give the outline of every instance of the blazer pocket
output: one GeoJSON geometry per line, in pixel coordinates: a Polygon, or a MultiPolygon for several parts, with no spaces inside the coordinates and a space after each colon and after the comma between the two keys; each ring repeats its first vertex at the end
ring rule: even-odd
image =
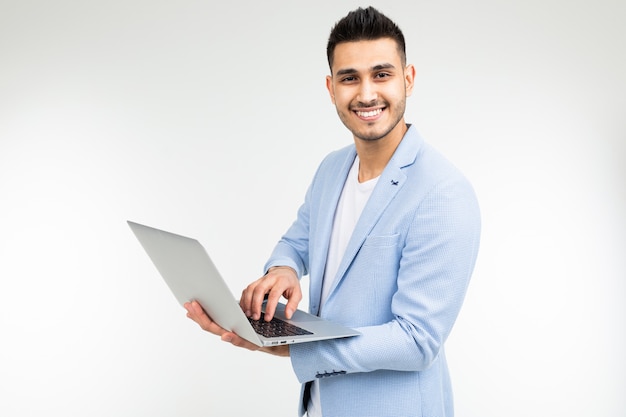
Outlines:
{"type": "Polygon", "coordinates": [[[386,247],[395,247],[398,245],[400,238],[400,234],[394,234],[391,235],[368,236],[362,246],[377,247],[381,248],[386,247]]]}

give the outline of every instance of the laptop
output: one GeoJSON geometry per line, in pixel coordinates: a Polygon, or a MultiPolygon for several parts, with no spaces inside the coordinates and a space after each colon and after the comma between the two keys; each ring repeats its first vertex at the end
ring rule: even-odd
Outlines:
{"type": "Polygon", "coordinates": [[[361,334],[357,331],[297,309],[290,320],[284,314],[285,305],[281,302],[277,306],[274,319],[268,323],[262,318],[257,321],[247,318],[232,293],[202,245],[194,239],[133,222],[127,221],[130,227],[178,301],[181,305],[192,300],[198,301],[210,318],[223,328],[233,332],[258,346],[269,346],[298,343],[355,336],[361,334]]]}

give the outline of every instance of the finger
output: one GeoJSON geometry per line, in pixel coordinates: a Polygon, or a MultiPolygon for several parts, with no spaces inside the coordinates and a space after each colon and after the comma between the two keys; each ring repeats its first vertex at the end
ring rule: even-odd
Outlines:
{"type": "MultiPolygon", "coordinates": [[[[262,282],[264,277],[263,277],[250,284],[243,290],[242,295],[240,299],[240,306],[244,312],[247,317],[251,317],[258,320],[258,316],[255,318],[254,315],[254,298],[259,286],[262,282]]],[[[260,308],[257,312],[260,316],[260,308]]]]}
{"type": "Polygon", "coordinates": [[[270,291],[273,284],[270,280],[266,279],[262,282],[255,286],[251,299],[251,303],[250,307],[251,315],[252,319],[256,320],[260,319],[264,301],[265,301],[265,297],[270,291]]]}
{"type": "Polygon", "coordinates": [[[231,332],[226,332],[220,337],[223,341],[231,343],[235,346],[245,348],[249,350],[255,351],[259,349],[260,347],[242,338],[236,334],[231,332]]]}
{"type": "Polygon", "coordinates": [[[194,321],[204,330],[217,335],[221,335],[226,331],[218,325],[213,321],[209,317],[197,301],[193,301],[184,305],[188,312],[186,316],[194,321]]]}
{"type": "Polygon", "coordinates": [[[247,317],[250,317],[252,313],[251,310],[251,295],[253,291],[253,286],[254,286],[256,282],[247,286],[242,292],[241,297],[239,303],[241,308],[244,312],[247,317]]]}
{"type": "Polygon", "coordinates": [[[287,288],[284,286],[276,286],[272,288],[267,297],[267,302],[265,306],[265,320],[270,322],[276,311],[276,309],[281,297],[284,296],[288,301],[285,307],[285,314],[288,319],[290,319],[297,308],[298,305],[302,298],[301,290],[299,285],[287,288]]]}
{"type": "Polygon", "coordinates": [[[266,321],[271,321],[275,313],[277,305],[280,299],[282,293],[274,287],[269,293],[267,297],[267,301],[265,305],[265,312],[264,317],[266,321]]]}
{"type": "Polygon", "coordinates": [[[302,298],[302,293],[300,287],[295,287],[293,292],[289,295],[287,303],[285,307],[285,314],[286,318],[291,319],[297,308],[302,298]]]}

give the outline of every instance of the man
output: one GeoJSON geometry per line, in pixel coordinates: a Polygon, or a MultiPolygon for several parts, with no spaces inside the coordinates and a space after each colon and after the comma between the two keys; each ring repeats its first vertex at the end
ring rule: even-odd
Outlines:
{"type": "MultiPolygon", "coordinates": [[[[479,210],[472,188],[460,172],[422,140],[415,128],[404,122],[405,101],[414,87],[415,68],[406,64],[404,36],[393,22],[373,8],[354,10],[337,23],[330,35],[327,52],[331,74],[326,81],[331,100],[344,124],[353,134],[355,144],[328,155],[319,166],[294,223],[278,243],[266,265],[267,273],[243,291],[240,304],[245,313],[255,319],[259,319],[263,300],[267,296],[266,321],[272,317],[279,297],[286,297],[288,318],[296,308],[302,296],[299,278],[308,273],[310,278],[310,309],[312,313],[357,329],[362,335],[350,338],[260,349],[269,353],[291,357],[293,369],[303,385],[300,415],[307,411],[309,416],[453,416],[451,388],[443,346],[461,307],[477,255],[480,230],[479,210]]],[[[196,302],[186,304],[188,316],[206,330],[237,346],[254,350],[258,347],[213,323],[196,302]]]]}

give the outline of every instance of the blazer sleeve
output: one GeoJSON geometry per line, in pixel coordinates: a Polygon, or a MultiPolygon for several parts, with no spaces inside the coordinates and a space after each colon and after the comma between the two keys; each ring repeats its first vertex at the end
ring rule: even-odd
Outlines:
{"type": "Polygon", "coordinates": [[[310,247],[309,243],[310,213],[312,194],[312,190],[315,183],[315,179],[319,173],[319,168],[315,175],[312,183],[307,190],[304,201],[298,210],[296,219],[278,242],[264,267],[265,271],[274,266],[288,266],[296,270],[299,279],[308,274],[309,268],[309,255],[310,247]]]}
{"type": "MultiPolygon", "coordinates": [[[[402,226],[407,230],[404,240],[396,249],[396,261],[386,269],[388,279],[396,281],[397,287],[390,300],[380,301],[380,306],[358,301],[359,294],[341,290],[332,301],[333,306],[349,303],[361,304],[365,315],[372,315],[372,311],[388,311],[390,319],[381,323],[356,327],[363,335],[350,338],[291,345],[290,350],[292,366],[300,382],[310,381],[323,374],[337,375],[380,370],[419,371],[426,369],[436,358],[450,332],[460,310],[477,256],[480,233],[480,215],[477,201],[471,185],[461,176],[454,176],[433,186],[416,205],[412,217],[402,226]]],[[[351,267],[351,274],[366,274],[374,268],[381,268],[384,257],[359,256],[351,267]]]]}

